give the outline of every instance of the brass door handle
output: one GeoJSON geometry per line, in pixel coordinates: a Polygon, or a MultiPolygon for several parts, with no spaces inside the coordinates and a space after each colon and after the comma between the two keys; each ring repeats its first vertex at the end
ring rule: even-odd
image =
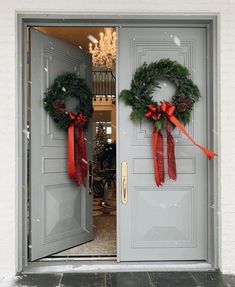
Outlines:
{"type": "Polygon", "coordinates": [[[122,184],[122,203],[125,204],[127,203],[128,199],[128,188],[127,173],[128,169],[127,171],[127,164],[126,162],[122,162],[121,167],[122,184]]]}

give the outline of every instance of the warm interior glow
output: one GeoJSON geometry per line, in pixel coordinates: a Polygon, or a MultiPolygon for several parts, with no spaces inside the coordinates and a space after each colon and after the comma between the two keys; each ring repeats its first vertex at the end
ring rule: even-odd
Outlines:
{"type": "Polygon", "coordinates": [[[116,58],[116,32],[112,30],[114,29],[112,28],[104,28],[104,33],[100,32],[100,39],[95,44],[93,40],[94,45],[94,47],[92,43],[89,43],[89,51],[92,55],[92,60],[93,64],[95,67],[99,67],[101,69],[112,69],[114,63],[116,58]]]}

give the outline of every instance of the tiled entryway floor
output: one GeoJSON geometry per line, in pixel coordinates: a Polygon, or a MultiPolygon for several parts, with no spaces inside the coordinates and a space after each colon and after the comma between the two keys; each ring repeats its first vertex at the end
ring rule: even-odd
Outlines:
{"type": "Polygon", "coordinates": [[[7,278],[0,280],[0,287],[27,286],[37,286],[44,287],[63,286],[70,287],[74,286],[85,287],[139,287],[209,287],[231,287],[235,286],[235,276],[229,275],[223,275],[218,272],[142,272],[128,273],[122,272],[124,273],[92,273],[88,274],[80,273],[50,274],[34,274],[26,275],[24,274],[11,279],[7,278]]]}

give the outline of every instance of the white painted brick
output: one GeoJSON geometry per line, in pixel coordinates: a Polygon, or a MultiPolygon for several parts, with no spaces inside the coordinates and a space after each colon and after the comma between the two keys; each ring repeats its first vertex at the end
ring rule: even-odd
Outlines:
{"type": "Polygon", "coordinates": [[[78,11],[103,13],[109,11],[117,15],[122,12],[131,13],[183,13],[220,13],[220,33],[221,95],[221,130],[218,135],[221,141],[221,227],[221,271],[235,273],[235,190],[234,186],[235,154],[234,148],[235,136],[235,116],[233,112],[235,108],[235,18],[235,0],[216,0],[212,1],[204,0],[166,0],[162,1],[148,0],[118,0],[114,1],[106,0],[70,0],[43,0],[39,1],[25,0],[11,0],[5,1],[1,0],[0,35],[0,97],[1,101],[0,110],[0,192],[1,196],[0,205],[0,275],[11,275],[15,273],[16,267],[16,247],[15,200],[17,191],[15,180],[15,165],[17,161],[15,149],[16,136],[15,111],[16,98],[15,91],[15,59],[16,36],[15,15],[16,11],[50,13],[56,12],[62,14],[66,12],[74,14],[78,11]]]}

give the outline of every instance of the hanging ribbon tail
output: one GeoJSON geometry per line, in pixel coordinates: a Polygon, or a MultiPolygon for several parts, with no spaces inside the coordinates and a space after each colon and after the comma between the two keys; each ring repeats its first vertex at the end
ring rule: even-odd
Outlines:
{"type": "Polygon", "coordinates": [[[87,156],[85,140],[84,131],[82,127],[81,132],[81,140],[80,144],[81,150],[80,148],[81,156],[81,166],[82,178],[82,182],[85,187],[86,185],[86,179],[88,171],[88,167],[87,156]]]}
{"type": "Polygon", "coordinates": [[[77,186],[80,186],[82,183],[85,187],[86,186],[87,166],[87,158],[85,140],[83,127],[79,126],[79,123],[75,123],[75,156],[76,176],[76,180],[77,186]]]}
{"type": "Polygon", "coordinates": [[[154,163],[155,177],[155,181],[158,187],[161,186],[164,181],[165,174],[164,173],[164,152],[163,141],[163,137],[161,132],[154,129],[153,132],[152,138],[153,156],[154,163]]]}
{"type": "Polygon", "coordinates": [[[69,177],[75,181],[78,187],[83,184],[86,187],[86,180],[88,168],[87,163],[87,157],[85,139],[84,134],[84,130],[83,126],[87,123],[86,117],[81,113],[76,116],[72,113],[69,113],[70,120],[70,124],[68,130],[68,172],[69,177]]]}
{"type": "Polygon", "coordinates": [[[175,146],[174,139],[171,133],[171,125],[168,120],[166,120],[166,124],[167,140],[167,156],[168,170],[168,174],[170,179],[175,180],[177,179],[176,168],[175,151],[175,146]]]}
{"type": "Polygon", "coordinates": [[[176,117],[172,115],[173,116],[169,116],[168,118],[182,133],[195,145],[202,150],[202,152],[206,155],[209,160],[213,158],[215,156],[217,156],[217,154],[196,143],[194,139],[189,135],[181,123],[180,123],[176,117]]]}
{"type": "Polygon", "coordinates": [[[82,176],[81,159],[81,133],[80,128],[77,121],[75,121],[75,162],[76,174],[75,181],[78,187],[82,184],[82,176]]]}
{"type": "Polygon", "coordinates": [[[163,140],[163,136],[161,132],[162,131],[158,131],[158,136],[157,153],[158,168],[160,180],[161,183],[164,183],[165,177],[164,159],[164,149],[163,140]]]}
{"type": "MultiPolygon", "coordinates": [[[[68,174],[71,179],[74,179],[76,174],[75,169],[75,165],[74,148],[74,122],[72,122],[68,128],[68,155],[67,164],[68,174]]],[[[70,119],[74,119],[73,116],[74,115],[69,114],[70,119]]]]}

